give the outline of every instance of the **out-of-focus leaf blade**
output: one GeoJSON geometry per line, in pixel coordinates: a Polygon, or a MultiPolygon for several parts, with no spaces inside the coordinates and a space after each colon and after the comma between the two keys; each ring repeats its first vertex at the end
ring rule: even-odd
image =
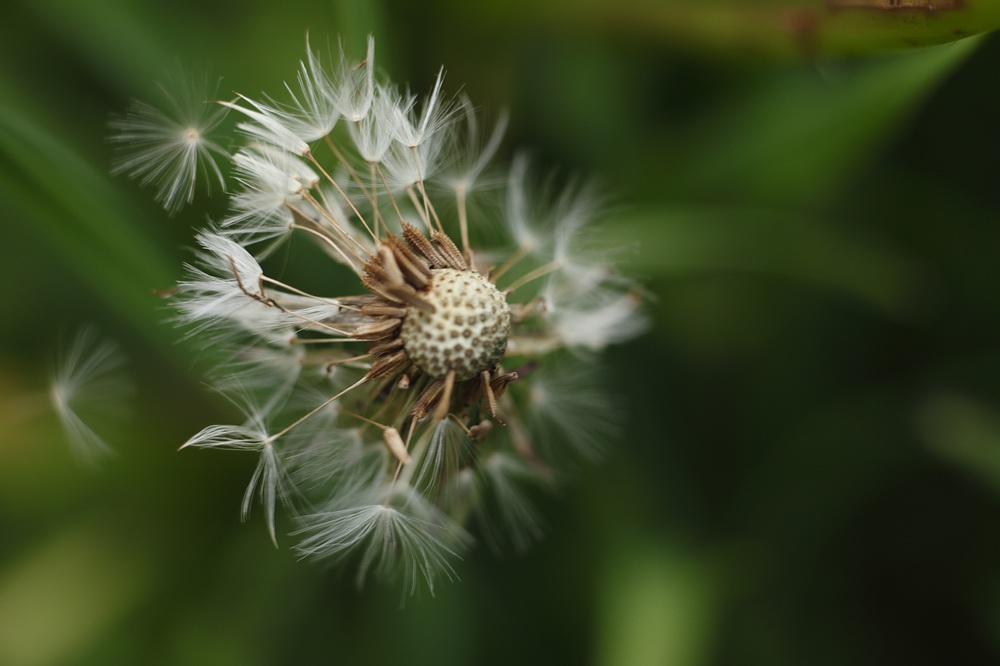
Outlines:
{"type": "Polygon", "coordinates": [[[720,594],[719,568],[705,558],[685,555],[668,548],[633,541],[611,565],[603,588],[602,619],[597,662],[606,666],[694,666],[705,663],[710,651],[710,642],[720,594]]]}
{"type": "Polygon", "coordinates": [[[150,21],[150,14],[156,15],[159,11],[153,6],[143,8],[114,0],[88,0],[84,3],[70,0],[39,0],[20,4],[58,39],[62,48],[67,48],[89,65],[90,71],[130,91],[148,85],[149,73],[161,71],[179,53],[170,53],[170,39],[182,34],[190,41],[198,28],[197,23],[169,13],[150,21]]]}
{"type": "Polygon", "coordinates": [[[620,2],[565,0],[544,3],[512,0],[494,3],[485,11],[475,4],[477,17],[488,11],[492,20],[521,26],[536,24],[552,30],[616,32],[664,41],[699,52],[791,58],[860,55],[943,44],[1000,28],[1000,6],[997,2],[958,0],[658,0],[624,0],[620,2]]]}
{"type": "Polygon", "coordinates": [[[917,427],[920,435],[935,453],[966,470],[995,491],[1000,491],[1000,415],[997,411],[966,397],[946,394],[929,397],[920,407],[917,414],[917,427]]]}
{"type": "Polygon", "coordinates": [[[921,314],[921,308],[928,305],[928,276],[919,266],[884,245],[867,238],[861,238],[830,224],[792,214],[740,208],[724,209],[671,207],[618,217],[608,228],[615,238],[630,238],[636,241],[636,252],[628,259],[637,270],[659,276],[717,273],[741,273],[774,276],[803,282],[844,295],[864,303],[893,318],[907,318],[921,314]]]}
{"type": "Polygon", "coordinates": [[[0,613],[5,618],[0,628],[0,658],[4,663],[41,666],[66,662],[90,647],[141,601],[149,591],[151,580],[150,564],[134,545],[112,536],[107,523],[78,521],[52,539],[25,556],[0,570],[0,613]]]}
{"type": "Polygon", "coordinates": [[[821,73],[799,69],[776,73],[770,85],[761,86],[716,117],[703,124],[692,144],[699,146],[671,189],[729,201],[749,201],[775,203],[796,203],[812,201],[835,190],[838,185],[875,154],[875,149],[895,135],[940,81],[969,56],[978,44],[974,39],[965,42],[909,54],[885,57],[845,68],[830,68],[821,73]]]}
{"type": "Polygon", "coordinates": [[[169,287],[176,277],[167,258],[140,230],[110,185],[108,177],[93,167],[49,131],[36,125],[11,107],[0,107],[0,193],[7,204],[8,223],[25,225],[42,235],[77,272],[123,316],[143,330],[151,331],[155,324],[148,316],[152,289],[169,287]]]}

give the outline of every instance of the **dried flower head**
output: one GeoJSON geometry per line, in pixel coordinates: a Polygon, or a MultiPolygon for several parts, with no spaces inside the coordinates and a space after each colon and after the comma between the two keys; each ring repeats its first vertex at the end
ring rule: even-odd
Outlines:
{"type": "Polygon", "coordinates": [[[239,97],[222,105],[241,117],[238,128],[248,141],[231,156],[236,181],[229,216],[198,235],[198,257],[175,292],[180,320],[223,354],[212,378],[221,392],[236,395],[247,420],[242,424],[209,426],[184,446],[250,450],[261,455],[246,500],[257,494],[265,506],[269,531],[275,535],[275,503],[284,503],[295,515],[300,552],[311,557],[358,558],[360,580],[369,572],[403,571],[410,582],[453,576],[452,561],[470,541],[462,525],[480,517],[491,540],[525,547],[541,534],[541,522],[524,489],[552,482],[562,452],[592,453],[610,415],[591,370],[598,350],[636,334],[642,327],[635,288],[609,264],[607,251],[590,243],[586,228],[600,208],[590,189],[572,188],[551,202],[530,185],[533,176],[524,159],[518,159],[508,178],[490,177],[489,165],[498,149],[505,119],[485,135],[469,101],[445,97],[442,73],[423,102],[376,76],[372,41],[364,60],[333,65],[309,48],[287,102],[239,97]],[[284,282],[265,266],[268,253],[293,234],[313,240],[335,262],[354,274],[358,284],[344,291],[317,293],[284,282]],[[560,441],[552,426],[565,431],[575,442],[560,441]]]}

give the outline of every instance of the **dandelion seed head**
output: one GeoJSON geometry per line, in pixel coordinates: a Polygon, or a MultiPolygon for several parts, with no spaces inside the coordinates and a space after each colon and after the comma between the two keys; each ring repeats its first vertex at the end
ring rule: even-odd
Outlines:
{"type": "Polygon", "coordinates": [[[444,378],[450,372],[455,372],[457,380],[468,380],[491,368],[502,358],[505,351],[510,330],[510,309],[503,294],[483,276],[474,272],[451,269],[434,269],[429,277],[430,284],[422,295],[434,309],[416,309],[407,316],[402,325],[400,336],[412,362],[431,377],[444,378]]]}
{"type": "Polygon", "coordinates": [[[594,460],[611,436],[612,411],[601,376],[590,371],[599,350],[637,335],[642,326],[636,288],[615,269],[613,256],[587,233],[602,208],[592,188],[571,185],[560,190],[534,172],[525,156],[516,157],[505,181],[490,176],[506,125],[506,115],[486,131],[469,99],[447,96],[443,69],[425,98],[405,92],[375,72],[373,40],[360,63],[343,56],[335,64],[310,47],[282,101],[238,95],[222,105],[240,115],[238,130],[245,143],[230,156],[234,185],[226,218],[196,236],[199,249],[176,290],[177,319],[218,363],[211,384],[236,402],[245,415],[242,423],[208,426],[187,441],[185,448],[232,450],[258,456],[240,508],[245,518],[256,499],[263,503],[268,534],[277,542],[278,508],[285,507],[297,517],[297,550],[305,557],[354,563],[360,582],[370,576],[401,575],[407,589],[456,577],[454,564],[472,543],[463,526],[476,518],[488,542],[523,549],[541,538],[543,521],[530,497],[557,477],[560,466],[578,459],[594,460]],[[330,261],[309,266],[321,287],[309,290],[286,277],[272,251],[291,238],[316,244],[330,261]],[[499,216],[508,236],[499,246],[487,226],[499,216]],[[490,216],[481,212],[498,201],[501,209],[490,216]]]}

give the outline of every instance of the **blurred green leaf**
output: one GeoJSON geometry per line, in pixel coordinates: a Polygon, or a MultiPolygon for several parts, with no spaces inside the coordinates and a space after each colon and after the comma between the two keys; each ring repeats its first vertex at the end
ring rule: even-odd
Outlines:
{"type": "Polygon", "coordinates": [[[940,394],[929,397],[919,408],[917,415],[918,432],[932,451],[973,475],[993,490],[1000,492],[1000,414],[997,410],[970,398],[954,394],[940,394]]]}
{"type": "Polygon", "coordinates": [[[669,188],[674,192],[708,196],[713,199],[780,204],[803,204],[829,195],[907,125],[909,119],[942,79],[965,60],[978,46],[978,40],[967,40],[961,43],[902,55],[886,56],[857,64],[826,68],[819,73],[802,69],[776,72],[768,84],[754,87],[746,97],[736,99],[720,114],[704,122],[691,139],[694,149],[669,188]]]}
{"type": "Polygon", "coordinates": [[[596,662],[605,666],[696,666],[707,662],[719,593],[720,578],[717,569],[705,557],[682,554],[673,549],[647,543],[629,543],[621,546],[620,555],[610,563],[603,586],[601,629],[596,662]]]}
{"type": "Polygon", "coordinates": [[[176,272],[168,258],[151,241],[136,222],[138,215],[127,210],[111,187],[109,176],[93,167],[49,131],[35,124],[12,107],[0,107],[0,194],[7,203],[10,219],[41,234],[120,315],[141,330],[162,338],[158,321],[147,316],[153,301],[152,290],[172,286],[176,272]]]}
{"type": "Polygon", "coordinates": [[[493,21],[541,25],[550,29],[601,32],[613,31],[684,46],[701,52],[790,58],[857,55],[941,44],[1000,28],[1000,4],[988,1],[938,0],[756,0],[623,0],[612,3],[596,0],[563,0],[545,3],[511,0],[493,3],[485,10],[493,21]]]}
{"type": "MultiPolygon", "coordinates": [[[[996,583],[996,496],[967,482],[1000,488],[1000,413],[987,398],[934,394],[914,410],[914,387],[941,382],[990,391],[998,366],[994,198],[990,189],[998,96],[990,82],[1000,53],[994,40],[968,40],[925,51],[912,48],[996,28],[1000,3],[968,0],[956,11],[834,9],[824,0],[649,0],[402,4],[348,0],[305,0],[294,7],[255,0],[233,7],[186,0],[166,7],[123,0],[17,0],[6,10],[0,83],[0,195],[8,230],[8,282],[16,291],[6,328],[29,342],[69,307],[80,289],[60,290],[62,280],[77,279],[157,342],[146,350],[173,353],[149,290],[171,285],[180,269],[172,249],[189,241],[181,225],[131,209],[103,166],[102,122],[175,57],[226,73],[225,86],[253,94],[293,75],[307,29],[316,47],[341,35],[353,55],[374,30],[380,65],[421,91],[444,63],[451,91],[463,85],[487,111],[511,103],[513,143],[541,149],[540,159],[616,179],[612,188],[630,196],[609,227],[609,246],[635,240],[635,252],[615,256],[651,278],[654,335],[613,352],[609,382],[621,389],[626,434],[574,496],[535,553],[493,561],[483,548],[471,563],[477,573],[399,611],[397,590],[354,589],[270,546],[258,515],[242,527],[236,517],[253,460],[186,461],[172,449],[206,419],[202,397],[150,371],[143,375],[139,424],[113,465],[90,476],[72,466],[51,419],[21,393],[45,386],[20,345],[6,345],[0,363],[3,481],[0,485],[0,663],[290,663],[427,661],[493,664],[572,661],[614,664],[879,664],[994,663],[998,595],[983,605],[984,586],[996,583]],[[854,61],[825,59],[839,53],[872,55],[887,49],[909,52],[854,61]],[[923,103],[956,68],[966,65],[929,106],[923,103]],[[713,555],[736,549],[739,571],[713,555]],[[933,453],[913,445],[915,431],[933,453]]],[[[288,254],[288,267],[308,273],[310,264],[288,254]]]]}
{"type": "Polygon", "coordinates": [[[170,34],[177,35],[182,29],[191,39],[192,21],[184,22],[174,13],[168,12],[151,21],[149,14],[156,11],[155,6],[140,6],[120,0],[88,0],[81,2],[70,0],[33,0],[19,4],[59,38],[59,45],[89,65],[91,71],[126,89],[135,89],[147,84],[150,71],[160,72],[178,54],[169,52],[170,34]]]}
{"type": "Polygon", "coordinates": [[[0,572],[0,662],[25,666],[43,666],[49,664],[64,664],[98,641],[148,592],[149,578],[148,562],[144,558],[130,556],[131,547],[113,536],[107,525],[84,521],[71,526],[0,572]]]}
{"type": "Polygon", "coordinates": [[[795,214],[740,208],[663,207],[618,216],[607,228],[614,238],[630,238],[636,241],[636,253],[626,258],[639,271],[658,276],[721,273],[743,273],[774,276],[803,282],[844,295],[873,307],[888,317],[905,319],[923,314],[931,303],[928,276],[919,266],[885,245],[854,231],[795,214]]]}

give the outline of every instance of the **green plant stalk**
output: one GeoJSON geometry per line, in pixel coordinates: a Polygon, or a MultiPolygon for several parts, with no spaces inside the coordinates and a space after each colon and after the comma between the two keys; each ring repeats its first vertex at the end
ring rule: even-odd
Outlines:
{"type": "Polygon", "coordinates": [[[611,31],[658,40],[704,52],[735,53],[778,58],[801,57],[834,57],[910,49],[947,43],[1000,28],[1000,3],[977,0],[745,0],[741,1],[681,0],[624,0],[613,3],[591,1],[579,2],[567,0],[541,4],[516,1],[503,3],[503,14],[497,13],[498,20],[534,22],[556,29],[611,31]]]}

